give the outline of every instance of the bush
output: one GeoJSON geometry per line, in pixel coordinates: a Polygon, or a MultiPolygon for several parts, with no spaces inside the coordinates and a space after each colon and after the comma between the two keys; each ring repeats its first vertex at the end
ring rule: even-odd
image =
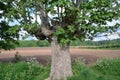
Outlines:
{"type": "Polygon", "coordinates": [[[50,45],[48,41],[46,40],[25,40],[23,41],[19,41],[19,45],[16,46],[18,47],[48,47],[50,45]]]}
{"type": "Polygon", "coordinates": [[[89,67],[85,66],[84,64],[79,61],[75,62],[74,62],[73,66],[73,70],[74,76],[73,76],[67,79],[70,80],[120,80],[120,67],[119,69],[120,65],[120,59],[104,59],[99,61],[94,65],[95,66],[89,67]]]}
{"type": "Polygon", "coordinates": [[[40,47],[48,47],[50,45],[48,41],[46,40],[41,41],[43,40],[39,40],[38,42],[37,40],[37,45],[40,47]]]}
{"type": "Polygon", "coordinates": [[[12,61],[12,62],[16,62],[14,63],[19,62],[23,59],[20,58],[22,58],[20,54],[19,56],[19,52],[16,52],[16,53],[12,61]]]}
{"type": "MultiPolygon", "coordinates": [[[[83,63],[79,61],[81,60],[75,60],[72,65],[73,71],[74,76],[73,74],[73,76],[68,78],[68,80],[120,80],[120,59],[105,59],[98,61],[96,64],[90,67],[87,66],[83,63]]],[[[6,63],[0,63],[0,80],[44,80],[49,77],[50,70],[50,66],[49,65],[45,66],[45,67],[39,64],[36,60],[32,59],[31,59],[27,62],[10,63],[4,64],[6,63]]]]}
{"type": "Polygon", "coordinates": [[[23,41],[19,41],[19,45],[16,46],[18,47],[37,47],[37,43],[36,42],[38,41],[32,40],[27,40],[23,41]]]}
{"type": "Polygon", "coordinates": [[[101,80],[97,78],[99,78],[99,76],[98,75],[94,73],[95,72],[86,66],[84,65],[86,64],[84,64],[78,60],[74,62],[73,67],[73,73],[75,75],[67,79],[70,80],[101,80]]]}
{"type": "Polygon", "coordinates": [[[94,67],[94,69],[95,69],[105,75],[111,75],[116,76],[120,76],[120,59],[105,59],[98,61],[94,67]]]}
{"type": "Polygon", "coordinates": [[[42,80],[46,79],[49,75],[50,68],[48,66],[44,67],[43,66],[38,64],[37,62],[32,61],[28,62],[27,63],[25,62],[20,62],[13,64],[15,63],[11,63],[3,64],[5,63],[0,63],[0,72],[3,72],[1,73],[0,74],[0,80],[42,80]]]}

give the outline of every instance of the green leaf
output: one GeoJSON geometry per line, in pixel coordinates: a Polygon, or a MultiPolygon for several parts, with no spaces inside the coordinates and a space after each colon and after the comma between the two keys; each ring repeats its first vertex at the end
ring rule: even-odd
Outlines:
{"type": "Polygon", "coordinates": [[[55,33],[56,37],[57,36],[64,34],[65,34],[65,30],[63,28],[59,28],[55,33]]]}

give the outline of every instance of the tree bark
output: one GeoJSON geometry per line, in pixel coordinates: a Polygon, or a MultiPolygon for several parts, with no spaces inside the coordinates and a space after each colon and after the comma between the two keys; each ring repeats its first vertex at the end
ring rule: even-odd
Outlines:
{"type": "Polygon", "coordinates": [[[69,77],[73,75],[71,65],[71,59],[69,49],[69,45],[65,46],[60,46],[58,42],[57,43],[57,38],[53,37],[55,38],[52,38],[51,46],[52,48],[52,60],[51,67],[50,80],[67,80],[67,77],[69,77]]]}

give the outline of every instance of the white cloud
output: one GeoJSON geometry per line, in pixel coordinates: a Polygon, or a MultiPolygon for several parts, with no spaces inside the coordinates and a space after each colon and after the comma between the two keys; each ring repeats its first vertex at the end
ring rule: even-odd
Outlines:
{"type": "Polygon", "coordinates": [[[109,40],[120,38],[120,36],[116,33],[110,35],[105,37],[106,36],[101,37],[103,36],[99,37],[96,37],[92,40],[95,41],[106,40],[110,39],[109,40]]]}
{"type": "Polygon", "coordinates": [[[110,26],[114,26],[116,23],[120,23],[120,20],[112,20],[112,22],[107,21],[107,25],[110,26]]]}
{"type": "MultiPolygon", "coordinates": [[[[36,20],[36,15],[35,14],[31,14],[32,18],[33,16],[32,22],[35,22],[36,20]]],[[[37,21],[40,25],[41,23],[41,21],[39,15],[37,15],[37,21]]]]}
{"type": "Polygon", "coordinates": [[[4,11],[0,10],[0,14],[4,13],[2,12],[4,11]]]}

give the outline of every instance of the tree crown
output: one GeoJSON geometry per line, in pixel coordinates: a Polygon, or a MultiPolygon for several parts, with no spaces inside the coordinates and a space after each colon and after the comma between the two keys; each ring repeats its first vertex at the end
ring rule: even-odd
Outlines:
{"type": "Polygon", "coordinates": [[[63,45],[68,43],[72,40],[76,40],[77,39],[82,40],[89,39],[93,39],[94,36],[97,36],[98,33],[105,33],[103,32],[111,33],[115,31],[120,25],[120,23],[116,23],[115,25],[107,25],[107,22],[111,22],[114,20],[119,20],[120,18],[120,2],[117,0],[74,0],[18,0],[3,0],[0,2],[5,2],[2,4],[7,5],[11,8],[7,8],[8,11],[5,15],[6,18],[11,21],[16,20],[20,23],[19,27],[22,28],[22,27],[32,35],[35,35],[37,38],[42,40],[47,39],[50,41],[52,40],[52,36],[56,36],[58,39],[59,43],[60,43],[63,45]],[[38,19],[42,20],[41,21],[41,24],[38,24],[38,19]],[[33,23],[33,19],[35,20],[33,23]]]}

